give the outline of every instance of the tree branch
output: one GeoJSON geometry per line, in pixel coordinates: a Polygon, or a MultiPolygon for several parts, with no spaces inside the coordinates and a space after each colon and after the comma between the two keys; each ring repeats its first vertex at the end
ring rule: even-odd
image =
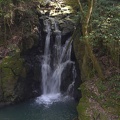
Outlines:
{"type": "Polygon", "coordinates": [[[80,10],[83,16],[84,16],[84,13],[82,5],[80,1],[81,0],[78,0],[78,5],[79,3],[80,10]]]}
{"type": "Polygon", "coordinates": [[[93,8],[93,0],[92,0],[88,2],[88,11],[86,17],[86,27],[88,27],[88,23],[89,23],[92,12],[93,8]]]}

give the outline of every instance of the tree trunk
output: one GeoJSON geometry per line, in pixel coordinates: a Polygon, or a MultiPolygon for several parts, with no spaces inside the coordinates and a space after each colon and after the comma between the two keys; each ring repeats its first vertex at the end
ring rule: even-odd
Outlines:
{"type": "Polygon", "coordinates": [[[93,5],[93,0],[89,0],[88,3],[88,10],[85,16],[82,5],[80,1],[81,0],[78,0],[79,6],[80,6],[80,10],[82,14],[82,28],[83,40],[85,44],[85,54],[83,58],[83,66],[87,68],[87,66],[86,62],[89,57],[90,57],[91,60],[93,65],[97,72],[99,76],[102,80],[104,79],[104,75],[103,74],[100,66],[97,59],[94,54],[92,50],[92,48],[89,42],[88,26],[90,21],[91,13],[92,15],[93,5]],[[87,54],[88,53],[90,54],[87,54]]]}

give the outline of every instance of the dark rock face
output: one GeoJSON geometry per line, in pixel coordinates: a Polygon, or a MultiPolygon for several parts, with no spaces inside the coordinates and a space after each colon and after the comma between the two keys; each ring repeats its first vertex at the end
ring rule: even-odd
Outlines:
{"type": "Polygon", "coordinates": [[[73,69],[73,63],[71,63],[67,64],[67,65],[64,69],[62,73],[61,80],[62,80],[61,83],[61,90],[62,92],[66,92],[69,86],[72,82],[74,78],[73,77],[72,71],[73,69]]]}
{"type": "Polygon", "coordinates": [[[0,89],[0,103],[3,97],[3,94],[1,86],[0,89]]]}
{"type": "Polygon", "coordinates": [[[78,88],[80,87],[80,84],[82,84],[81,76],[80,72],[81,74],[80,70],[79,65],[75,56],[75,52],[73,47],[72,52],[71,58],[75,63],[75,73],[76,73],[75,77],[74,90],[74,94],[73,92],[74,99],[78,102],[79,102],[79,98],[80,99],[82,95],[81,96],[81,92],[78,88]]]}
{"type": "Polygon", "coordinates": [[[74,23],[69,20],[60,20],[59,25],[60,29],[62,32],[62,44],[64,44],[66,40],[67,39],[72,35],[74,28],[74,23]]]}

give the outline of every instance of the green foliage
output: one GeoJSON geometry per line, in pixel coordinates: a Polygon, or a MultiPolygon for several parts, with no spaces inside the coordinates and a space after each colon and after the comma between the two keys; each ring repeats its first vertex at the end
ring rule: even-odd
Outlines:
{"type": "Polygon", "coordinates": [[[97,85],[98,89],[100,89],[101,93],[107,89],[106,85],[103,83],[105,82],[100,80],[97,85]]]}
{"type": "Polygon", "coordinates": [[[100,48],[101,49],[107,48],[105,49],[108,50],[103,52],[105,52],[111,55],[111,56],[115,62],[119,63],[119,57],[120,37],[120,6],[118,2],[118,1],[109,0],[103,1],[105,0],[97,0],[99,1],[95,4],[95,8],[92,16],[91,23],[92,29],[91,27],[91,32],[89,37],[91,38],[91,44],[100,48]]]}
{"type": "Polygon", "coordinates": [[[104,41],[103,45],[104,44],[108,43],[108,44],[113,42],[114,41],[118,42],[116,41],[119,40],[120,32],[119,32],[120,30],[118,26],[120,25],[119,13],[120,9],[117,5],[115,6],[109,4],[111,3],[105,4],[106,3],[105,1],[103,5],[102,3],[102,6],[98,4],[97,7],[96,9],[95,7],[95,10],[93,14],[92,22],[94,31],[92,31],[94,35],[96,32],[96,35],[95,36],[99,38],[97,39],[103,39],[104,41]]]}
{"type": "Polygon", "coordinates": [[[120,75],[117,75],[113,76],[113,77],[109,79],[108,84],[109,87],[111,88],[112,92],[108,94],[111,99],[120,100],[119,92],[120,90],[120,75]]]}
{"type": "MultiPolygon", "coordinates": [[[[119,65],[119,59],[120,38],[120,6],[119,1],[115,0],[98,0],[94,2],[94,6],[92,16],[90,21],[89,28],[88,33],[89,31],[89,37],[88,35],[91,45],[92,46],[96,48],[97,47],[101,53],[103,53],[107,55],[111,56],[111,58],[115,61],[116,65],[119,65]]],[[[74,0],[66,0],[67,4],[72,5],[74,9],[78,11],[77,13],[77,16],[81,17],[82,16],[80,11],[77,10],[79,10],[78,0],[72,1],[74,0]]],[[[86,16],[88,5],[86,2],[81,0],[82,5],[84,6],[83,9],[86,16]]],[[[75,18],[75,19],[79,20],[76,18],[75,18]]]]}
{"type": "Polygon", "coordinates": [[[120,115],[120,108],[119,110],[120,106],[120,97],[119,93],[120,89],[120,75],[117,75],[117,74],[109,78],[104,81],[97,81],[96,86],[97,84],[98,89],[100,94],[97,98],[99,102],[102,106],[103,108],[107,110],[110,109],[111,109],[111,113],[112,112],[115,114],[120,115]]]}

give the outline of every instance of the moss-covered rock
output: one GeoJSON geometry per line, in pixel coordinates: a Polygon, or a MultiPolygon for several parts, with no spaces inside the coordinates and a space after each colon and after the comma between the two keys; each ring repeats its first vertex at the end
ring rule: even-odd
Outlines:
{"type": "MultiPolygon", "coordinates": [[[[27,55],[29,51],[37,46],[38,46],[39,42],[38,28],[37,28],[39,24],[38,16],[36,12],[36,6],[37,6],[34,2],[30,1],[31,2],[26,1],[28,2],[21,2],[20,1],[16,8],[14,4],[15,10],[14,8],[12,19],[11,17],[12,24],[8,25],[7,23],[1,22],[0,26],[2,26],[0,30],[1,30],[0,37],[2,42],[0,42],[0,103],[11,103],[25,100],[32,97],[36,94],[36,86],[39,85],[36,76],[34,76],[34,71],[35,70],[31,71],[31,63],[26,63],[27,60],[21,55],[26,55],[28,57],[27,55]],[[5,33],[5,29],[7,29],[6,31],[5,33]],[[27,54],[26,54],[26,50],[27,52],[27,54]],[[10,37],[5,37],[8,36],[10,37]]],[[[0,18],[0,21],[4,21],[4,19],[0,18]]],[[[34,54],[34,50],[32,53],[34,54]]],[[[31,57],[30,55],[31,59],[33,56],[31,57]]]]}
{"type": "Polygon", "coordinates": [[[23,65],[24,61],[20,56],[20,53],[17,53],[13,56],[7,56],[3,59],[1,64],[0,65],[0,87],[2,92],[2,96],[0,101],[7,102],[13,102],[15,98],[15,89],[17,82],[17,81],[20,76],[25,78],[26,76],[26,74],[25,69],[23,65]]]}
{"type": "Polygon", "coordinates": [[[119,120],[120,118],[120,108],[119,101],[120,103],[119,96],[119,77],[113,77],[114,79],[114,84],[112,80],[108,81],[103,81],[94,79],[84,82],[80,87],[80,89],[82,93],[82,98],[80,100],[77,108],[79,116],[79,120],[112,120],[119,120]],[[116,85],[117,82],[117,86],[112,89],[111,85],[112,86],[116,85]],[[114,92],[114,96],[113,94],[114,92]]]}
{"type": "Polygon", "coordinates": [[[82,98],[80,100],[78,106],[77,106],[77,110],[79,114],[79,116],[78,116],[79,120],[90,120],[90,115],[87,113],[87,109],[90,107],[90,104],[87,98],[88,96],[85,96],[86,94],[89,94],[87,93],[87,90],[85,90],[85,86],[84,85],[81,85],[81,88],[80,87],[82,94],[83,95],[82,98]],[[85,94],[85,95],[84,94],[85,94]]]}

